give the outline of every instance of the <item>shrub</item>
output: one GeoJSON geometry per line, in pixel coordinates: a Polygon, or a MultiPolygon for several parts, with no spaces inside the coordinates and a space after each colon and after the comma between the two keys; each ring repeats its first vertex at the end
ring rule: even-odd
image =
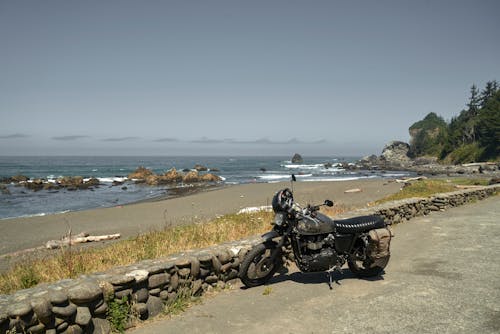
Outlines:
{"type": "Polygon", "coordinates": [[[108,312],[107,310],[106,318],[110,323],[113,330],[120,333],[124,333],[126,326],[131,314],[131,307],[127,297],[122,297],[122,299],[113,299],[108,302],[108,312]]]}

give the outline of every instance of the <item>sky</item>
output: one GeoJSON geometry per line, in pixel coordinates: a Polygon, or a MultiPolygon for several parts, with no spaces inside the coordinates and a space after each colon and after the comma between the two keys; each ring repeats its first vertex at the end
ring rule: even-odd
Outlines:
{"type": "Polygon", "coordinates": [[[381,153],[383,146],[391,140],[409,141],[408,127],[432,111],[448,120],[465,108],[472,83],[482,89],[487,81],[500,79],[500,1],[370,1],[268,0],[140,1],[0,0],[0,155],[290,155],[296,152],[306,155],[357,156],[381,153]]]}

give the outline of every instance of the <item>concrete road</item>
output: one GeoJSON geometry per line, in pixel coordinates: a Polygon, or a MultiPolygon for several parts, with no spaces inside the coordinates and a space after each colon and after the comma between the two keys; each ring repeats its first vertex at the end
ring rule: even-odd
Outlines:
{"type": "Polygon", "coordinates": [[[302,274],[295,271],[274,278],[269,285],[250,289],[237,288],[206,299],[183,314],[169,319],[152,322],[129,332],[136,334],[161,333],[500,333],[500,197],[497,196],[477,203],[415,219],[395,227],[396,237],[391,244],[392,257],[382,278],[371,280],[356,279],[348,270],[336,276],[338,283],[331,292],[328,288],[325,274],[302,274]]]}

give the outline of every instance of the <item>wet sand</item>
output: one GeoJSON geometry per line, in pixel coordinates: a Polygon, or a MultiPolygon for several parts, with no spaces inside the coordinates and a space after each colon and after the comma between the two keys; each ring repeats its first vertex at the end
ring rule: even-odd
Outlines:
{"type": "MultiPolygon", "coordinates": [[[[12,261],[12,256],[4,255],[25,250],[44,246],[47,241],[59,239],[71,229],[72,235],[84,232],[94,235],[99,235],[121,233],[122,239],[154,230],[162,229],[169,225],[176,225],[206,221],[219,215],[234,213],[245,207],[269,205],[275,192],[285,187],[291,187],[289,182],[267,184],[249,184],[229,186],[214,190],[209,190],[181,197],[151,202],[146,202],[114,207],[73,212],[36,217],[29,217],[0,220],[0,269],[5,266],[5,261],[12,261]]],[[[296,201],[302,204],[313,203],[318,204],[328,199],[347,207],[361,207],[372,201],[398,191],[401,185],[387,180],[373,179],[337,182],[297,182],[293,184],[296,201]],[[361,192],[345,193],[344,190],[359,188],[361,192]]]]}

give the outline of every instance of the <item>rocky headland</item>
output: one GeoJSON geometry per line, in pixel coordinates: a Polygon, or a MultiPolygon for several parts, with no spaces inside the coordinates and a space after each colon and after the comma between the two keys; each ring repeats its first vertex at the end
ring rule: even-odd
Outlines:
{"type": "Polygon", "coordinates": [[[391,141],[384,147],[380,156],[374,155],[368,156],[363,158],[350,168],[371,170],[408,171],[412,171],[419,175],[444,175],[448,176],[469,175],[481,175],[495,177],[500,176],[500,163],[496,162],[479,162],[453,165],[439,163],[437,158],[432,156],[410,157],[410,144],[400,141],[391,141]]]}

